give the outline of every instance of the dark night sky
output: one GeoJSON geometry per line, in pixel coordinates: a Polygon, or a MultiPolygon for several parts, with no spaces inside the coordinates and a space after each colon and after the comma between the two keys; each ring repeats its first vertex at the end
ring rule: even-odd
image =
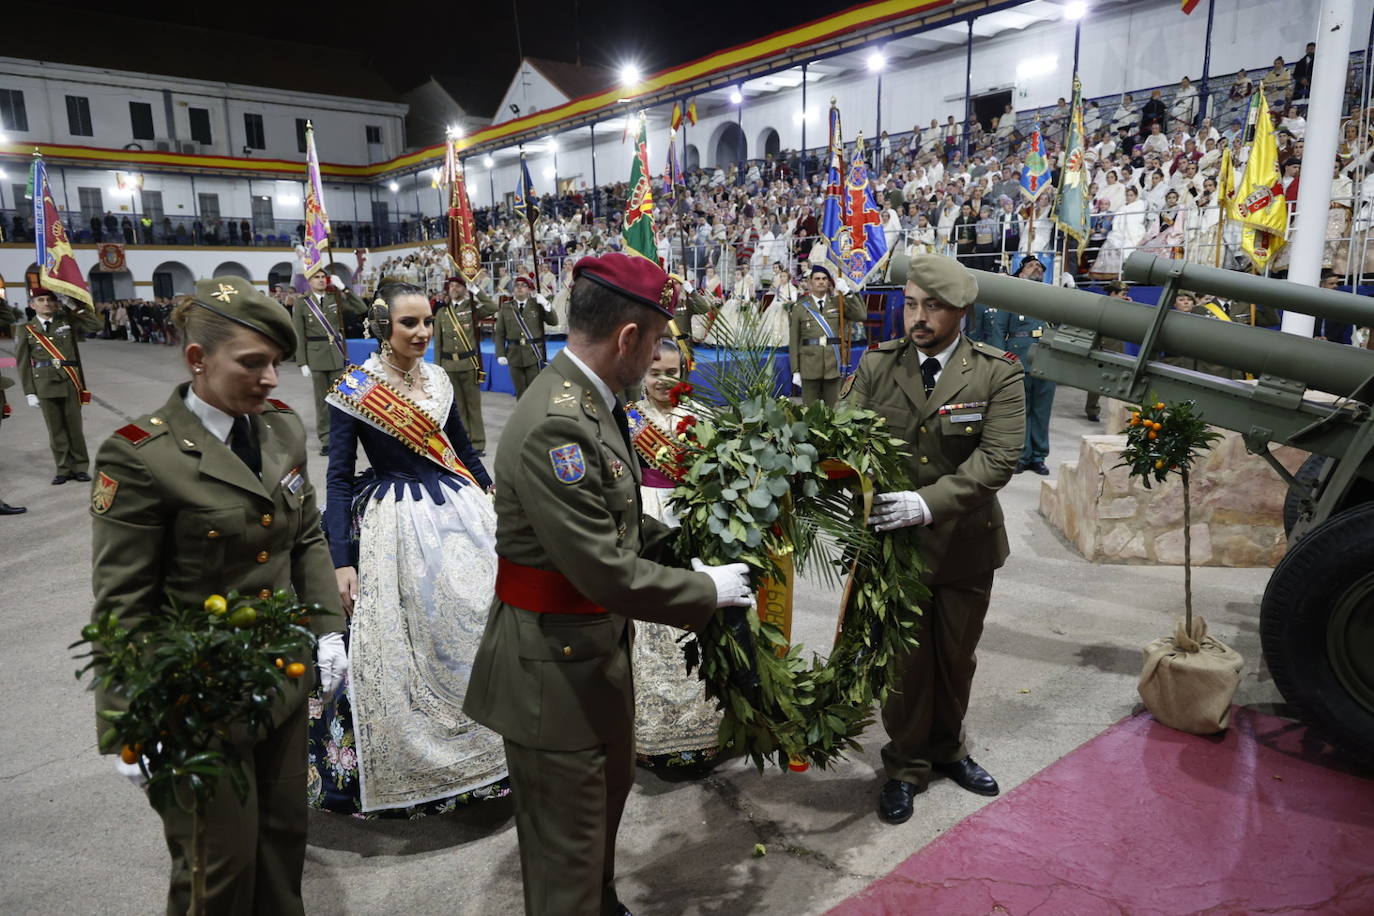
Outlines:
{"type": "MultiPolygon", "coordinates": [[[[65,0],[61,3],[16,3],[21,21],[33,14],[47,20],[46,34],[58,45],[61,28],[53,28],[52,11],[63,9],[63,26],[77,33],[77,45],[92,41],[107,43],[106,52],[127,48],[129,71],[158,72],[157,23],[203,27],[210,21],[221,31],[205,48],[205,53],[238,58],[225,67],[250,66],[254,38],[306,43],[336,50],[341,56],[332,65],[347,66],[350,61],[366,62],[399,92],[421,82],[430,74],[442,75],[470,89],[472,102],[494,108],[519,62],[512,2],[395,2],[374,4],[374,15],[357,15],[351,5],[328,6],[248,0],[206,7],[202,4],[145,0],[124,8],[130,12],[116,18],[127,27],[111,33],[109,0],[65,0]],[[312,17],[305,14],[314,8],[323,12],[312,17]]],[[[628,56],[637,59],[648,73],[835,12],[846,4],[799,0],[786,5],[718,0],[660,3],[624,0],[568,0],[537,2],[518,3],[521,48],[526,56],[574,61],[580,51],[582,63],[616,67],[628,56]]],[[[27,29],[11,27],[3,54],[44,57],[43,52],[14,46],[27,29]]],[[[239,72],[225,80],[247,82],[239,72]]],[[[68,52],[60,59],[79,64],[68,52]]]]}

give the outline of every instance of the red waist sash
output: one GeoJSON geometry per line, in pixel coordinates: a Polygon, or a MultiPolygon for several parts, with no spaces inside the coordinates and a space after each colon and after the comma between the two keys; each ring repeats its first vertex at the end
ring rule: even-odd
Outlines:
{"type": "Polygon", "coordinates": [[[603,614],[609,612],[585,598],[563,574],[555,570],[547,570],[521,565],[499,556],[495,590],[497,597],[504,603],[529,611],[540,613],[583,614],[603,614]]]}

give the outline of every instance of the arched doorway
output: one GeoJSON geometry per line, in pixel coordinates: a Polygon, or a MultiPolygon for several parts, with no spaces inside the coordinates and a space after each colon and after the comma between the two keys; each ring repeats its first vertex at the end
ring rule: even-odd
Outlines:
{"type": "Polygon", "coordinates": [[[763,157],[772,156],[776,158],[780,150],[780,137],[778,131],[770,127],[766,127],[761,133],[757,144],[757,148],[762,150],[763,157]]]}
{"type": "Polygon", "coordinates": [[[279,262],[271,267],[268,273],[268,280],[269,294],[279,286],[285,290],[290,291],[292,280],[294,276],[294,268],[292,262],[279,262]]]}
{"type": "Polygon", "coordinates": [[[154,298],[169,298],[179,295],[189,294],[194,291],[195,277],[189,268],[181,262],[171,261],[159,264],[154,270],[152,276],[154,298]]]}
{"type": "Polygon", "coordinates": [[[132,274],[128,270],[108,271],[94,266],[88,274],[88,281],[93,300],[97,303],[111,303],[117,300],[137,298],[132,274]]]}
{"type": "Polygon", "coordinates": [[[247,268],[238,262],[230,261],[226,261],[217,266],[211,276],[236,276],[248,280],[252,283],[252,278],[250,273],[247,268]]]}
{"type": "Polygon", "coordinates": [[[731,164],[737,163],[747,158],[747,145],[743,132],[737,123],[727,122],[719,127],[714,146],[714,156],[713,161],[716,167],[726,168],[731,164]]]}
{"type": "Polygon", "coordinates": [[[684,151],[684,170],[689,171],[695,170],[701,168],[700,155],[698,148],[695,144],[687,144],[684,151]]]}

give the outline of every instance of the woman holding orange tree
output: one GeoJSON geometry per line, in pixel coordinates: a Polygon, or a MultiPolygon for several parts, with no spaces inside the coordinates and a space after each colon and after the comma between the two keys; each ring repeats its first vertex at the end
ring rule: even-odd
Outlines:
{"type": "MultiPolygon", "coordinates": [[[[287,310],[239,277],[202,279],[173,312],[191,382],[179,385],[164,405],[116,431],[98,450],[92,487],[94,621],[115,617],[125,628],[175,609],[200,607],[209,596],[236,592],[265,598],[282,589],[333,613],[312,614],[311,627],[319,637],[317,661],[322,689],[333,690],[346,674],[340,607],[330,556],[318,524],[314,490],[306,474],[306,430],[290,406],[270,398],[282,358],[295,350],[295,336],[287,310]]],[[[246,763],[247,797],[220,785],[206,814],[206,912],[302,914],[301,883],[306,841],[306,698],[316,682],[311,665],[293,659],[292,674],[274,708],[270,729],[231,737],[246,763]]],[[[172,861],[168,912],[189,911],[192,815],[173,805],[160,812],[172,861]]],[[[122,773],[141,786],[144,774],[136,760],[116,763],[122,773]]],[[[98,709],[122,708],[119,694],[97,691],[98,709]]]]}

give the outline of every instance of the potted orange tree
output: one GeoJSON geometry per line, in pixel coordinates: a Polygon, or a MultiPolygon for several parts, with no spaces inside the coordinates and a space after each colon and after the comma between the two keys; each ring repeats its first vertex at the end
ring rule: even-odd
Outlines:
{"type": "Polygon", "coordinates": [[[1171,474],[1178,474],[1182,488],[1184,556],[1184,614],[1173,635],[1153,641],[1144,648],[1144,664],[1137,689],[1148,710],[1165,725],[1196,734],[1211,734],[1226,728],[1231,702],[1239,683],[1243,658],[1233,649],[1208,634],[1205,619],[1193,614],[1191,578],[1191,533],[1190,478],[1194,463],[1220,435],[1205,424],[1191,399],[1169,405],[1157,399],[1132,409],[1125,433],[1128,441],[1120,463],[1149,490],[1153,482],[1164,483],[1171,474]]]}

